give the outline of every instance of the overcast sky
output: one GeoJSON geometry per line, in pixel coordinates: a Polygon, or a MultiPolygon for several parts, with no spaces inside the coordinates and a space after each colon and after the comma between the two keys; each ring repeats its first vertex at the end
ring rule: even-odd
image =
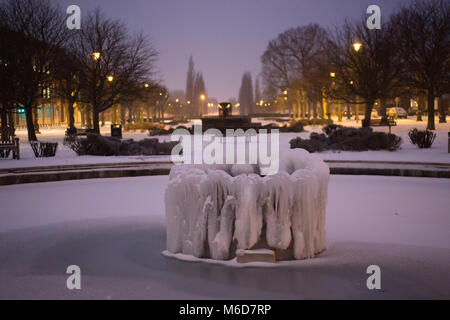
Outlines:
{"type": "Polygon", "coordinates": [[[65,7],[71,4],[79,5],[83,15],[99,6],[106,14],[118,18],[128,25],[131,31],[144,31],[151,39],[160,54],[157,64],[164,84],[170,89],[185,89],[185,80],[189,56],[193,54],[196,69],[203,72],[209,96],[223,100],[237,96],[242,75],[246,71],[250,71],[254,80],[261,70],[260,58],[269,41],[288,28],[315,22],[325,27],[331,27],[342,22],[346,18],[358,18],[363,16],[367,7],[371,4],[380,5],[382,17],[386,17],[401,3],[408,2],[408,0],[259,0],[88,0],[55,0],[65,7]]]}

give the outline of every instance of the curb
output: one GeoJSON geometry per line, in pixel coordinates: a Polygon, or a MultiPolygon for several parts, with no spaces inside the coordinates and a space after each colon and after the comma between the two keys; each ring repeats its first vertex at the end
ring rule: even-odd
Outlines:
{"type": "MultiPolygon", "coordinates": [[[[75,165],[44,167],[17,168],[5,169],[0,170],[0,185],[8,185],[73,180],[107,178],[137,177],[142,176],[168,175],[173,164],[169,162],[131,162],[129,163],[95,164],[91,165],[75,165]]],[[[330,160],[332,161],[324,161],[329,165],[331,174],[342,175],[364,175],[387,176],[417,177],[440,178],[450,178],[450,164],[436,163],[419,163],[415,162],[403,163],[372,161],[342,161],[330,160]],[[395,167],[376,167],[381,165],[392,165],[395,167]]]]}

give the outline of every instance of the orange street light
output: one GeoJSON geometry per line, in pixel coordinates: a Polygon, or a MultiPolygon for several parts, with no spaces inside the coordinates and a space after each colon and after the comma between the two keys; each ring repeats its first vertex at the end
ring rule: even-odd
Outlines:
{"type": "Polygon", "coordinates": [[[335,72],[330,72],[330,77],[334,78],[336,76],[335,72]]]}
{"type": "Polygon", "coordinates": [[[200,97],[200,99],[204,101],[206,98],[205,94],[202,94],[200,97]]]}
{"type": "Polygon", "coordinates": [[[114,79],[115,78],[111,75],[107,77],[107,80],[110,82],[112,82],[114,79]]]}
{"type": "Polygon", "coordinates": [[[93,52],[93,56],[95,60],[97,60],[101,57],[101,53],[99,52],[93,52]]]}
{"type": "Polygon", "coordinates": [[[354,44],[353,42],[353,47],[356,52],[358,52],[362,46],[363,45],[359,42],[355,42],[354,44]]]}

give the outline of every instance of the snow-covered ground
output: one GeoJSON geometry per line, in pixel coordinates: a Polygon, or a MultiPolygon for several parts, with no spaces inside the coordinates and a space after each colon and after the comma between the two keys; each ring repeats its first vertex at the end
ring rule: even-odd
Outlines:
{"type": "Polygon", "coordinates": [[[161,253],[165,248],[164,190],[168,182],[168,176],[72,181],[4,186],[0,187],[0,298],[96,298],[105,299],[136,298],[177,299],[245,299],[360,298],[370,299],[391,298],[450,298],[450,216],[449,179],[362,176],[331,176],[326,227],[328,250],[315,259],[299,261],[292,265],[275,268],[231,268],[223,266],[184,262],[163,257],[161,253]],[[66,290],[66,267],[72,264],[80,265],[82,274],[82,290],[66,290]],[[373,264],[380,265],[382,290],[369,291],[366,287],[366,268],[373,264]]]}
{"type": "MultiPolygon", "coordinates": [[[[413,118],[407,119],[397,119],[397,127],[392,127],[392,133],[402,136],[403,142],[401,150],[395,152],[381,151],[353,152],[337,152],[327,151],[319,154],[325,160],[361,160],[384,161],[406,161],[450,163],[450,155],[448,152],[448,132],[450,132],[450,116],[445,124],[436,123],[436,131],[437,137],[431,149],[419,149],[410,143],[407,133],[412,128],[416,127],[422,129],[426,129],[426,121],[416,122],[413,118]]],[[[11,168],[37,166],[81,164],[125,162],[144,161],[170,161],[170,156],[113,156],[109,157],[87,156],[78,156],[70,149],[62,144],[64,137],[65,128],[57,128],[53,129],[41,129],[42,134],[37,137],[40,141],[59,142],[57,154],[54,158],[42,158],[36,159],[30,146],[27,141],[26,130],[18,130],[17,134],[21,142],[21,160],[4,159],[0,159],[0,168],[11,168]]],[[[285,150],[289,149],[289,141],[293,138],[299,136],[303,138],[308,138],[311,132],[321,132],[322,126],[306,126],[306,132],[298,133],[280,133],[280,145],[281,153],[285,150]]],[[[149,137],[147,132],[126,132],[124,135],[125,140],[131,138],[137,140],[144,139],[149,137]]],[[[343,120],[342,124],[348,126],[359,126],[362,124],[353,120],[343,120]]],[[[388,127],[375,127],[374,131],[388,131],[388,127]]],[[[161,141],[169,141],[171,136],[162,136],[158,137],[161,141]]],[[[109,127],[106,126],[101,129],[103,134],[109,134],[109,127]]]]}

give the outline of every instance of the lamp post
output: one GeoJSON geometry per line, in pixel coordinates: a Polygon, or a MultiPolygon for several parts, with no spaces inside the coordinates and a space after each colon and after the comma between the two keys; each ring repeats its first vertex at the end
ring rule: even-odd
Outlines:
{"type": "Polygon", "coordinates": [[[362,45],[360,42],[355,42],[354,44],[353,42],[353,47],[356,52],[357,52],[361,49],[362,45]]]}
{"type": "Polygon", "coordinates": [[[92,53],[94,60],[96,60],[96,61],[100,59],[101,55],[101,53],[97,51],[96,51],[92,53]]]}
{"type": "Polygon", "coordinates": [[[206,96],[205,94],[201,94],[200,97],[200,98],[202,102],[201,106],[202,110],[201,108],[202,112],[200,113],[204,114],[202,113],[207,113],[207,110],[205,110],[205,104],[206,96]]]}
{"type": "MultiPolygon", "coordinates": [[[[359,96],[356,96],[355,113],[355,119],[358,123],[359,119],[359,96]]],[[[362,46],[363,45],[359,42],[355,42],[354,44],[353,42],[353,48],[356,53],[358,53],[360,50],[362,46]]],[[[352,85],[354,84],[353,80],[349,83],[352,85]]]]}

